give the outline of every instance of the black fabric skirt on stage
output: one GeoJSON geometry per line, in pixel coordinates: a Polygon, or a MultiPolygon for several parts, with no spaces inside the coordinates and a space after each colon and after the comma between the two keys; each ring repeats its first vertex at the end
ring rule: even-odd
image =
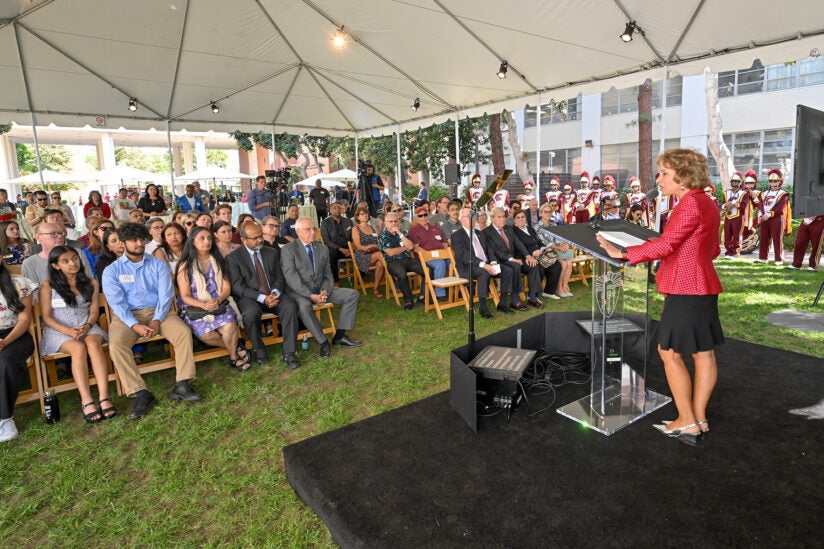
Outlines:
{"type": "Polygon", "coordinates": [[[671,349],[684,356],[703,351],[710,351],[725,341],[718,313],[718,295],[668,295],[665,299],[663,311],[660,323],[658,327],[658,341],[662,349],[667,350],[671,349]]]}

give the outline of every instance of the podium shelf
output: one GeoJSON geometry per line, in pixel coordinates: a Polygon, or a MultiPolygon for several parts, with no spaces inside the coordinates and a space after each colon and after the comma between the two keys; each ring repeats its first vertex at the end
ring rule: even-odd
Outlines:
{"type": "MultiPolygon", "coordinates": [[[[606,320],[606,335],[612,335],[626,333],[631,333],[644,332],[644,328],[625,318],[617,318],[606,320]]],[[[590,335],[604,335],[604,323],[599,320],[578,320],[576,323],[590,335]]]]}

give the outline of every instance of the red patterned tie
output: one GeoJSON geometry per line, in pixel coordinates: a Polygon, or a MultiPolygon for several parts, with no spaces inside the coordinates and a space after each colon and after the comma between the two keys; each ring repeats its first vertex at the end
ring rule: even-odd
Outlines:
{"type": "Polygon", "coordinates": [[[508,249],[510,246],[510,245],[509,241],[504,232],[503,228],[499,228],[499,232],[507,247],[508,249]]]}
{"type": "Polygon", "coordinates": [[[254,262],[258,280],[259,284],[259,292],[264,295],[268,295],[271,291],[264,271],[259,256],[259,252],[256,251],[253,255],[254,255],[254,262]]]}

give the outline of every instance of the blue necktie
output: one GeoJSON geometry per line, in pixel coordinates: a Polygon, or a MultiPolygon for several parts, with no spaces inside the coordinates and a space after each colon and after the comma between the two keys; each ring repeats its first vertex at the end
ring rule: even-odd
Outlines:
{"type": "Polygon", "coordinates": [[[310,245],[305,245],[308,256],[311,262],[313,271],[315,270],[315,265],[313,252],[311,243],[310,245]]]}

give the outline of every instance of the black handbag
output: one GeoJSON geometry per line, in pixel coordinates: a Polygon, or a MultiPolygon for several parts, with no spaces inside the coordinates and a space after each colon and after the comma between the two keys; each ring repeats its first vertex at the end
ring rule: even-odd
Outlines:
{"type": "Polygon", "coordinates": [[[208,311],[203,308],[195,306],[186,306],[184,309],[185,315],[191,320],[199,320],[204,318],[209,315],[218,316],[226,313],[229,304],[228,300],[223,300],[215,311],[208,311]]]}
{"type": "Polygon", "coordinates": [[[542,267],[547,268],[553,265],[557,261],[558,253],[556,250],[546,249],[539,255],[537,259],[539,263],[542,267]]]}

